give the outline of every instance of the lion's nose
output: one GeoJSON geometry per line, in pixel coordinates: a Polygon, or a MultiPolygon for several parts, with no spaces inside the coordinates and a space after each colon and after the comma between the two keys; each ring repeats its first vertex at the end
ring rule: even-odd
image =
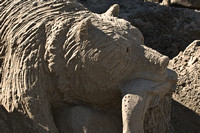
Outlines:
{"type": "Polygon", "coordinates": [[[160,73],[165,73],[167,69],[167,67],[169,63],[169,58],[166,56],[162,56],[162,58],[161,56],[159,60],[159,64],[161,68],[161,69],[160,73]]]}
{"type": "Polygon", "coordinates": [[[163,67],[167,67],[169,62],[169,58],[166,56],[164,56],[160,58],[160,66],[163,67]]]}

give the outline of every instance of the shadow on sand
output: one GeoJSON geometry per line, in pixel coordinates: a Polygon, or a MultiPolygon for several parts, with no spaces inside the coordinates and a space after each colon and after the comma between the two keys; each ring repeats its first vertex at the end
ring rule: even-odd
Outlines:
{"type": "Polygon", "coordinates": [[[199,133],[200,131],[200,115],[199,115],[195,112],[191,110],[185,106],[174,100],[172,102],[172,107],[171,120],[172,128],[174,133],[199,133]]]}

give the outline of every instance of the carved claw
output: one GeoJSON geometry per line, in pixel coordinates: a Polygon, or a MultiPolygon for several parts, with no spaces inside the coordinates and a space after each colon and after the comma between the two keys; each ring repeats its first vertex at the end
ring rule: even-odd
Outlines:
{"type": "Polygon", "coordinates": [[[141,96],[133,94],[128,94],[123,97],[122,105],[122,109],[123,127],[123,133],[144,133],[143,126],[144,116],[146,111],[145,107],[146,105],[145,101],[148,101],[142,97],[144,96],[141,96]]]}

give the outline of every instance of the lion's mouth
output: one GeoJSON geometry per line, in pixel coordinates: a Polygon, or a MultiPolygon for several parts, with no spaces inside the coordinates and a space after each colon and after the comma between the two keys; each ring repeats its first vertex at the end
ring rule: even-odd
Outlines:
{"type": "Polygon", "coordinates": [[[124,88],[126,88],[125,91],[130,84],[132,85],[131,89],[137,89],[141,88],[141,90],[146,89],[146,88],[152,91],[153,92],[156,92],[156,90],[154,91],[153,88],[158,88],[155,86],[160,86],[160,87],[165,84],[165,85],[168,84],[172,86],[173,87],[168,87],[174,89],[175,89],[175,85],[177,81],[177,74],[173,71],[169,69],[167,69],[167,70],[164,74],[160,75],[158,75],[150,73],[138,73],[134,74],[134,77],[138,77],[136,78],[132,78],[132,80],[128,80],[130,81],[124,83],[120,85],[121,90],[123,91],[121,92],[124,92],[124,88]]]}

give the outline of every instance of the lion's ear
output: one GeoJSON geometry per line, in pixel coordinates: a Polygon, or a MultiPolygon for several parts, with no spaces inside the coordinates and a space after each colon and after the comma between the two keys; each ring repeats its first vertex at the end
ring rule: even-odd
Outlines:
{"type": "Polygon", "coordinates": [[[80,40],[84,40],[88,39],[88,35],[89,29],[92,24],[91,22],[91,18],[90,17],[88,18],[83,19],[80,23],[79,21],[78,28],[78,32],[77,30],[78,38],[76,38],[80,40]]]}
{"type": "Polygon", "coordinates": [[[104,14],[107,16],[118,17],[119,12],[120,8],[118,4],[115,4],[109,8],[104,14]]]}

